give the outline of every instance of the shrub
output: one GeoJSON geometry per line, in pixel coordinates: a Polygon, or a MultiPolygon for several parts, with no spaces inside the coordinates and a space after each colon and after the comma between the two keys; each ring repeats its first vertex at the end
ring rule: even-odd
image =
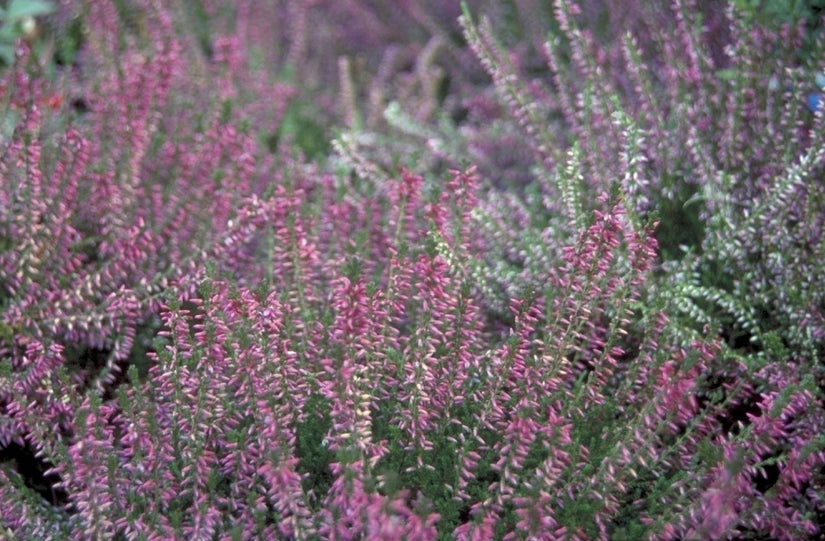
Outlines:
{"type": "MultiPolygon", "coordinates": [[[[299,94],[313,88],[287,67],[311,59],[299,24],[291,35],[260,33],[266,14],[333,23],[297,0],[265,6],[241,2],[229,9],[207,2],[169,8],[153,2],[80,4],[86,31],[75,69],[48,70],[22,53],[5,76],[0,201],[0,352],[0,495],[3,535],[24,539],[234,539],[809,538],[821,532],[825,452],[821,362],[822,289],[809,277],[821,274],[821,115],[793,93],[811,78],[811,55],[796,55],[804,28],[738,25],[716,11],[701,21],[679,1],[670,12],[629,3],[628,11],[643,13],[637,35],[590,31],[585,24],[618,16],[598,2],[554,5],[553,37],[544,49],[529,24],[526,44],[512,44],[531,2],[505,2],[497,8],[509,27],[500,40],[490,18],[476,24],[466,6],[461,21],[466,48],[444,47],[457,60],[472,50],[492,79],[488,94],[468,103],[468,117],[415,115],[410,96],[387,109],[388,126],[357,122],[357,114],[339,113],[345,128],[328,160],[325,145],[312,142],[326,113],[307,112],[299,94]],[[442,171],[499,142],[523,147],[517,160],[442,171]],[[702,26],[727,27],[720,45],[702,26]],[[783,61],[788,82],[772,84],[783,61]],[[547,67],[525,73],[544,54],[547,67]]],[[[475,86],[473,68],[458,65],[452,73],[461,84],[439,107],[475,86]]],[[[364,7],[372,15],[382,9],[368,2],[350,2],[337,9],[364,7]]],[[[424,0],[403,4],[403,13],[420,16],[424,0]]],[[[404,86],[400,74],[375,84],[404,86]]],[[[330,76],[317,65],[306,74],[330,76]]],[[[436,23],[428,32],[450,35],[436,23]]]]}
{"type": "MultiPolygon", "coordinates": [[[[193,277],[218,253],[214,247],[228,227],[242,199],[260,188],[258,172],[266,168],[252,133],[243,132],[243,113],[232,111],[231,95],[222,101],[210,92],[213,82],[198,76],[197,52],[183,48],[175,38],[169,12],[145,8],[146,34],[121,31],[115,5],[103,2],[82,7],[87,26],[82,65],[50,75],[50,66],[30,57],[24,43],[18,50],[17,66],[2,73],[3,122],[0,195],[0,342],[3,384],[0,388],[0,446],[43,469],[35,457],[57,437],[71,433],[75,405],[68,397],[92,392],[106,397],[124,378],[125,367],[136,365],[143,374],[149,368],[145,352],[160,324],[157,318],[165,290],[190,291],[193,277]]],[[[271,94],[276,111],[289,94],[271,94]]],[[[215,66],[214,81],[230,84],[215,66]]]]}

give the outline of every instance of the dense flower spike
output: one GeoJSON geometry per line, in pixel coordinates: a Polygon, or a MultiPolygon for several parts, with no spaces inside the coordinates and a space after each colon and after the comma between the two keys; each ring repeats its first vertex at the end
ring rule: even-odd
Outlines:
{"type": "Polygon", "coordinates": [[[742,4],[625,2],[620,10],[603,2],[477,1],[463,7],[440,1],[297,0],[173,3],[109,0],[55,5],[44,34],[20,41],[16,62],[0,74],[0,537],[15,539],[654,539],[815,538],[825,516],[825,429],[823,245],[823,116],[806,97],[823,91],[821,38],[810,13],[791,10],[775,25],[742,4]]]}

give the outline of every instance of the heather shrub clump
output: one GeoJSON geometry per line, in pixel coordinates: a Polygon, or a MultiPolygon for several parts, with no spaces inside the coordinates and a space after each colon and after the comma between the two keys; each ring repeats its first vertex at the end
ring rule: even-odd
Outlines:
{"type": "Polygon", "coordinates": [[[679,0],[666,9],[632,1],[622,10],[598,3],[477,2],[459,9],[424,0],[400,3],[396,10],[370,2],[289,2],[269,3],[91,2],[57,6],[33,55],[23,41],[0,83],[0,530],[11,539],[805,539],[821,535],[825,462],[823,399],[822,196],[822,112],[811,105],[823,53],[811,11],[797,27],[760,20],[741,2],[703,12],[679,0]]]}
{"type": "MultiPolygon", "coordinates": [[[[174,283],[184,291],[244,196],[254,190],[257,152],[253,138],[235,128],[240,120],[223,114],[211,96],[203,104],[210,105],[195,122],[182,98],[202,99],[183,70],[187,59],[172,35],[171,22],[164,11],[146,11],[152,22],[145,48],[132,44],[117,45],[117,14],[110,5],[88,6],[88,24],[95,29],[84,50],[84,71],[50,83],[21,46],[17,67],[4,73],[4,94],[6,133],[1,165],[4,180],[0,194],[2,219],[3,351],[11,369],[4,392],[16,391],[4,398],[6,410],[18,401],[25,410],[29,400],[58,402],[47,407],[64,409],[61,398],[50,391],[52,370],[63,365],[78,392],[90,387],[103,391],[114,382],[135,351],[158,327],[154,316],[162,305],[160,294],[174,283]],[[71,109],[73,91],[83,96],[83,112],[71,109]]],[[[4,419],[0,440],[22,446],[27,431],[14,416],[4,419]]],[[[57,412],[47,417],[56,429],[66,421],[57,412]]]]}
{"type": "Polygon", "coordinates": [[[533,153],[536,181],[524,200],[513,203],[511,194],[504,194],[509,211],[502,213],[498,200],[491,207],[492,233],[501,236],[537,220],[544,229],[541,243],[528,234],[506,241],[504,257],[517,265],[503,266],[491,278],[512,290],[514,270],[520,283],[542,269],[558,249],[553,242],[566,227],[560,216],[581,223],[581,209],[601,191],[620,186],[632,214],[660,220],[656,233],[667,273],[663,275],[674,304],[670,311],[686,315],[686,326],[720,325],[720,331],[735,349],[766,350],[778,345],[803,354],[812,361],[821,356],[822,289],[811,279],[821,273],[821,162],[821,115],[810,110],[811,96],[817,95],[815,70],[821,69],[823,48],[819,40],[800,54],[800,46],[822,35],[806,32],[806,26],[750,26],[733,5],[707,15],[677,1],[667,13],[653,8],[638,17],[625,36],[604,33],[596,40],[591,22],[620,15],[609,10],[599,16],[592,5],[559,4],[554,10],[558,33],[538,47],[547,64],[547,73],[528,80],[499,40],[489,20],[476,25],[467,13],[463,18],[469,43],[491,76],[509,117],[515,120],[533,153]],[[669,40],[649,28],[658,26],[674,36],[669,40]]]}

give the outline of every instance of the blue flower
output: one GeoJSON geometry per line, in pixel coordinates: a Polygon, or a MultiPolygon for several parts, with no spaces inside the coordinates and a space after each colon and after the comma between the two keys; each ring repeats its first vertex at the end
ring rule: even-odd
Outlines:
{"type": "Polygon", "coordinates": [[[815,78],[815,85],[820,92],[813,92],[808,95],[806,103],[809,110],[815,113],[821,108],[825,97],[821,91],[825,91],[825,73],[819,72],[815,78]]]}
{"type": "Polygon", "coordinates": [[[810,111],[816,113],[822,105],[824,96],[820,93],[816,92],[808,95],[807,100],[807,106],[810,111]]]}

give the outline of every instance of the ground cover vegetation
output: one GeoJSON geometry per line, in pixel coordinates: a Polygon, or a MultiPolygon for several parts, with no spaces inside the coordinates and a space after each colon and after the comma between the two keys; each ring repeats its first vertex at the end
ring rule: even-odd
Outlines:
{"type": "Polygon", "coordinates": [[[817,2],[642,2],[280,0],[257,2],[110,0],[63,2],[11,0],[0,13],[0,383],[0,537],[11,539],[463,539],[803,539],[820,537],[825,519],[825,175],[821,9],[817,2]]]}

